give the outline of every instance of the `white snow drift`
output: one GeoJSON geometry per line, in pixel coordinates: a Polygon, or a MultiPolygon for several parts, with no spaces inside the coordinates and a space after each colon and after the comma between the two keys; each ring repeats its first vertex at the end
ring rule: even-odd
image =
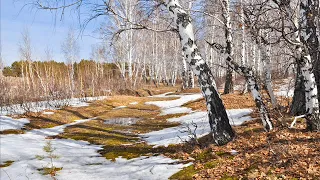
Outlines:
{"type": "Polygon", "coordinates": [[[169,93],[164,93],[166,94],[159,95],[156,97],[180,97],[179,99],[167,101],[156,101],[146,102],[146,104],[156,105],[156,106],[160,107],[162,112],[161,115],[173,114],[182,113],[189,113],[193,111],[189,108],[185,107],[181,107],[183,104],[200,99],[203,97],[202,94],[194,94],[176,95],[166,95],[169,93]]]}
{"type": "MultiPolygon", "coordinates": [[[[145,141],[152,145],[159,146],[167,146],[170,144],[177,144],[186,141],[190,140],[192,134],[196,134],[198,138],[203,136],[209,133],[210,129],[207,112],[193,112],[190,108],[181,107],[184,104],[202,98],[202,94],[194,94],[190,95],[186,94],[187,95],[180,95],[179,99],[167,101],[160,101],[146,102],[146,104],[152,104],[160,107],[162,111],[162,115],[167,114],[186,113],[190,114],[181,117],[168,119],[169,122],[178,122],[182,125],[175,127],[167,128],[159,131],[155,131],[140,135],[145,141]]],[[[251,120],[250,113],[252,113],[252,109],[232,109],[227,111],[231,125],[239,125],[246,121],[251,120]]],[[[172,96],[164,94],[167,97],[177,97],[177,95],[172,96]]]]}
{"type": "MultiPolygon", "coordinates": [[[[208,134],[210,132],[210,128],[208,118],[207,112],[193,112],[193,113],[177,118],[168,119],[169,122],[178,122],[182,124],[176,127],[168,128],[158,131],[148,133],[141,135],[148,143],[157,146],[167,146],[170,144],[178,144],[190,140],[191,133],[195,133],[198,138],[208,134]]],[[[239,125],[246,121],[251,120],[251,116],[247,116],[253,111],[250,109],[234,109],[230,110],[227,110],[231,125],[239,125]]]]}
{"type": "Polygon", "coordinates": [[[2,131],[12,129],[20,129],[26,124],[31,122],[29,120],[24,118],[22,119],[18,119],[16,120],[10,117],[4,116],[0,116],[0,131],[2,131]]]}
{"type": "MultiPolygon", "coordinates": [[[[54,139],[50,142],[55,149],[54,154],[58,155],[59,159],[54,159],[54,167],[63,168],[55,177],[60,180],[82,180],[93,179],[97,180],[114,179],[128,180],[135,179],[144,179],[148,180],[157,179],[167,179],[173,174],[177,172],[184,167],[188,165],[180,164],[175,160],[161,156],[153,157],[141,157],[129,160],[117,157],[116,162],[108,161],[97,152],[103,146],[91,145],[88,142],[65,139],[54,139]]],[[[63,132],[65,127],[92,120],[94,119],[78,120],[73,123],[46,129],[32,130],[25,134],[13,135],[5,135],[0,137],[1,146],[0,147],[1,156],[0,163],[2,164],[8,161],[15,161],[12,165],[0,169],[0,180],[7,180],[15,179],[24,180],[33,179],[42,180],[52,179],[51,177],[43,175],[37,170],[48,166],[50,159],[46,158],[42,160],[36,158],[37,155],[46,156],[46,154],[42,149],[46,144],[47,140],[46,137],[59,134],[63,132]]],[[[10,119],[6,121],[16,121],[18,120],[10,119]]]]}
{"type": "Polygon", "coordinates": [[[46,101],[32,102],[25,103],[21,105],[22,104],[18,104],[2,107],[1,107],[0,111],[0,115],[23,114],[27,112],[27,111],[34,112],[40,112],[46,110],[54,110],[64,106],[81,107],[90,105],[88,103],[88,102],[97,100],[101,100],[107,98],[107,96],[101,96],[99,97],[94,97],[78,98],[74,98],[70,99],[46,101]]]}

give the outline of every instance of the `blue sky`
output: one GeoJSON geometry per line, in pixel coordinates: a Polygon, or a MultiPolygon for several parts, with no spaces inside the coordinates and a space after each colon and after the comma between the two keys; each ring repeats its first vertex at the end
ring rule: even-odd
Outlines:
{"type": "MultiPolygon", "coordinates": [[[[64,61],[63,55],[61,52],[61,44],[66,37],[67,34],[70,27],[74,28],[79,35],[80,33],[79,22],[77,13],[67,10],[62,21],[61,22],[59,17],[55,21],[55,13],[48,11],[35,9],[30,6],[23,7],[27,1],[25,0],[1,0],[1,32],[2,54],[2,58],[6,66],[10,65],[11,63],[20,59],[19,51],[19,43],[21,40],[21,34],[24,28],[28,28],[30,33],[33,56],[33,60],[40,60],[45,57],[44,52],[47,46],[52,50],[54,60],[59,61],[64,61]]],[[[99,35],[94,32],[103,20],[103,18],[100,18],[89,23],[82,35],[79,36],[78,41],[80,48],[80,59],[86,59],[90,58],[91,50],[91,45],[102,42],[96,38],[99,35]]]]}

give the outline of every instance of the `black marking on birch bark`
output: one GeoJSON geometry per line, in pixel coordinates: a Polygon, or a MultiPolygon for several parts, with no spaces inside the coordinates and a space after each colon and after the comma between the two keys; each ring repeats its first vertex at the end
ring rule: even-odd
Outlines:
{"type": "Polygon", "coordinates": [[[200,55],[198,48],[195,48],[191,54],[191,57],[195,57],[196,55],[200,55]]]}
{"type": "Polygon", "coordinates": [[[194,41],[190,38],[188,38],[187,46],[188,44],[191,49],[194,43],[194,41]]]}
{"type": "Polygon", "coordinates": [[[198,66],[197,66],[194,68],[198,71],[200,71],[200,67],[198,66]]]}
{"type": "Polygon", "coordinates": [[[201,56],[195,42],[187,35],[192,35],[187,33],[186,28],[189,24],[191,29],[192,27],[191,18],[182,8],[178,3],[178,0],[174,1],[169,1],[166,5],[172,13],[171,14],[176,21],[180,36],[183,36],[183,38],[189,38],[186,44],[183,44],[183,51],[191,50],[192,52],[189,54],[185,54],[186,59],[194,72],[198,77],[202,92],[205,98],[208,109],[209,120],[212,134],[214,140],[217,145],[223,145],[229,142],[234,138],[235,134],[230,124],[226,111],[219,94],[216,89],[213,77],[210,69],[201,56]],[[196,49],[191,49],[194,47],[196,49]]]}
{"type": "Polygon", "coordinates": [[[180,43],[182,40],[182,38],[180,34],[178,32],[180,43]]]}
{"type": "Polygon", "coordinates": [[[177,4],[173,5],[175,6],[169,6],[169,8],[168,8],[170,12],[173,12],[171,13],[175,14],[174,9],[178,8],[177,7],[177,4]]]}
{"type": "Polygon", "coordinates": [[[183,25],[181,26],[185,28],[191,23],[191,20],[187,13],[177,13],[177,22],[175,23],[179,24],[183,25]]]}
{"type": "Polygon", "coordinates": [[[308,45],[306,45],[306,40],[305,42],[302,36],[301,37],[303,43],[299,46],[300,50],[301,48],[299,57],[297,60],[297,65],[302,69],[301,74],[304,78],[303,80],[304,84],[305,91],[306,109],[307,130],[320,132],[320,115],[318,110],[319,106],[316,101],[317,101],[316,94],[311,94],[313,91],[315,87],[314,81],[315,81],[313,73],[312,65],[311,60],[312,57],[309,52],[308,45]],[[310,77],[307,76],[312,76],[310,77]]]}
{"type": "Polygon", "coordinates": [[[193,66],[196,64],[197,60],[195,59],[191,59],[191,60],[189,64],[193,66]]]}

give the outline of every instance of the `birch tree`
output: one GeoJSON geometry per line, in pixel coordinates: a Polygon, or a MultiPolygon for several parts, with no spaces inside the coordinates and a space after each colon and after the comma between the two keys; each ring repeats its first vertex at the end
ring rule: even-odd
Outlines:
{"type": "Polygon", "coordinates": [[[181,77],[182,75],[182,89],[187,89],[189,87],[188,82],[187,73],[188,69],[186,60],[185,59],[184,55],[181,56],[183,56],[182,59],[182,64],[181,68],[182,66],[182,70],[181,73],[182,71],[181,77]]]}
{"type": "Polygon", "coordinates": [[[34,90],[34,82],[32,64],[32,50],[30,33],[28,28],[25,28],[22,33],[22,37],[21,41],[19,45],[20,58],[24,61],[22,64],[22,75],[23,81],[26,86],[24,87],[28,90],[26,91],[33,90],[34,90]]]}
{"type": "MultiPolygon", "coordinates": [[[[259,86],[257,82],[255,74],[253,69],[249,67],[244,65],[240,65],[234,61],[234,58],[231,53],[225,53],[227,57],[226,56],[226,61],[231,68],[236,72],[245,77],[247,83],[249,87],[251,93],[258,109],[259,110],[261,119],[264,127],[266,131],[269,131],[273,129],[273,126],[267,110],[266,106],[263,101],[261,95],[259,91],[259,86]]],[[[225,37],[227,42],[227,46],[224,51],[229,51],[232,49],[233,43],[233,39],[231,29],[231,25],[229,25],[225,30],[225,37]]],[[[214,43],[211,44],[209,43],[213,49],[214,48],[223,49],[223,47],[218,45],[214,43]]],[[[228,7],[229,5],[229,1],[227,0],[222,0],[224,7],[228,7]]],[[[224,13],[225,19],[230,20],[230,18],[229,13],[224,13]]]]}
{"type": "Polygon", "coordinates": [[[316,36],[315,38],[316,33],[314,28],[315,20],[307,17],[311,15],[309,9],[313,9],[316,5],[313,1],[303,0],[295,2],[291,2],[284,3],[274,0],[275,4],[279,7],[282,19],[282,28],[283,38],[289,43],[295,47],[296,51],[296,56],[297,66],[302,70],[297,72],[297,76],[303,77],[303,82],[305,94],[306,110],[305,118],[307,119],[307,129],[313,131],[320,131],[320,126],[319,103],[317,96],[318,96],[318,91],[315,78],[313,71],[313,63],[312,59],[315,58],[311,54],[313,48],[313,44],[310,42],[315,42],[316,36]],[[285,21],[291,23],[293,31],[293,38],[286,36],[286,30],[288,31],[285,25],[285,21]],[[293,20],[289,19],[294,16],[293,20]],[[295,8],[291,8],[292,5],[295,8]]]}
{"type": "Polygon", "coordinates": [[[68,69],[69,71],[69,89],[71,94],[71,98],[75,97],[74,96],[75,89],[74,68],[75,70],[74,64],[77,60],[79,55],[79,47],[75,33],[75,31],[71,28],[70,28],[67,35],[67,36],[63,43],[62,41],[61,50],[64,55],[66,61],[69,67],[68,69]]]}
{"type": "Polygon", "coordinates": [[[271,45],[265,44],[261,44],[260,42],[259,47],[260,45],[259,49],[261,49],[261,58],[263,65],[264,79],[264,83],[269,96],[270,97],[273,108],[275,108],[279,105],[277,105],[277,100],[274,94],[272,86],[271,69],[271,54],[270,49],[271,51],[271,45]]]}
{"type": "MultiPolygon", "coordinates": [[[[271,101],[273,108],[278,107],[276,98],[273,91],[271,73],[272,75],[271,51],[272,44],[277,44],[280,42],[280,38],[276,36],[275,37],[271,37],[270,29],[268,25],[272,18],[270,18],[270,9],[264,7],[264,5],[257,2],[257,4],[247,4],[252,8],[244,8],[243,3],[241,6],[242,11],[241,14],[245,17],[242,23],[248,24],[249,28],[248,28],[248,35],[251,35],[252,41],[253,41],[251,47],[252,56],[251,67],[254,67],[254,70],[258,76],[263,71],[263,83],[266,90],[271,101]],[[256,54],[256,49],[258,49],[258,57],[256,54]],[[273,41],[275,42],[271,42],[271,38],[273,41]],[[259,68],[262,67],[262,70],[259,68]]],[[[279,35],[279,33],[275,35],[279,35]]]]}
{"type": "MultiPolygon", "coordinates": [[[[240,64],[241,66],[245,66],[246,64],[246,59],[249,59],[247,58],[246,57],[246,41],[245,36],[246,38],[245,24],[245,20],[244,11],[243,0],[240,0],[240,19],[241,35],[241,60],[240,64]]],[[[247,83],[245,83],[243,87],[243,93],[247,93],[249,88],[248,87],[247,83]]]]}
{"type": "Polygon", "coordinates": [[[296,33],[296,37],[298,54],[298,64],[301,68],[302,74],[304,78],[306,105],[306,109],[307,129],[314,131],[320,131],[320,123],[319,102],[317,98],[318,94],[318,91],[315,78],[313,71],[313,64],[312,57],[314,61],[317,57],[316,53],[317,53],[319,46],[316,30],[316,23],[314,18],[312,18],[312,14],[317,12],[311,10],[319,7],[319,1],[301,0],[300,7],[300,12],[301,22],[300,24],[302,29],[301,34],[296,33]]]}
{"type": "Polygon", "coordinates": [[[218,93],[214,78],[207,64],[202,57],[199,52],[195,39],[193,31],[193,27],[190,16],[186,11],[182,8],[177,0],[167,0],[163,3],[167,8],[171,17],[172,17],[180,35],[180,39],[185,58],[195,75],[197,75],[201,90],[206,100],[207,107],[208,111],[209,121],[212,133],[213,139],[217,145],[223,145],[229,142],[234,138],[235,134],[231,127],[226,111],[219,94],[218,93]]]}
{"type": "MultiPolygon", "coordinates": [[[[231,31],[232,27],[231,27],[230,8],[230,4],[229,0],[222,0],[223,14],[224,23],[226,35],[226,46],[225,53],[227,54],[227,58],[229,57],[233,57],[234,52],[233,50],[233,46],[231,34],[232,33],[231,31]]],[[[232,67],[227,64],[226,77],[225,83],[224,94],[228,94],[232,92],[233,92],[233,71],[232,67]]],[[[229,59],[225,60],[228,61],[228,60],[229,59]]]]}

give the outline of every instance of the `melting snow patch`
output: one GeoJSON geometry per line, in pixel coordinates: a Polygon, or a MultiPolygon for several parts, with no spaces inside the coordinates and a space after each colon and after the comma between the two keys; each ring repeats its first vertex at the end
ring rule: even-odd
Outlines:
{"type": "Polygon", "coordinates": [[[134,105],[138,104],[138,102],[131,102],[130,105],[134,105]]]}
{"type": "MultiPolygon", "coordinates": [[[[116,162],[108,161],[97,152],[103,146],[91,145],[88,142],[65,139],[54,139],[50,142],[55,149],[54,154],[60,157],[53,160],[54,167],[63,168],[57,174],[56,178],[60,180],[68,180],[91,179],[99,180],[110,179],[120,179],[124,180],[135,179],[167,179],[173,174],[179,171],[184,167],[190,164],[181,164],[174,160],[162,156],[152,157],[141,157],[129,160],[117,157],[116,162]]],[[[5,180],[17,179],[22,180],[32,179],[43,180],[48,180],[52,177],[41,175],[37,169],[47,167],[50,159],[46,158],[39,160],[35,155],[46,156],[46,153],[42,150],[48,140],[45,137],[55,135],[63,132],[65,127],[88,121],[93,119],[90,119],[77,121],[73,123],[46,129],[32,130],[25,134],[11,135],[13,134],[1,136],[1,147],[0,145],[1,157],[0,162],[1,164],[7,161],[14,161],[14,163],[7,167],[1,168],[0,179],[5,180]]]]}
{"type": "Polygon", "coordinates": [[[96,100],[101,100],[107,98],[107,96],[99,96],[101,97],[96,97],[76,98],[60,100],[47,101],[31,102],[23,104],[24,105],[18,104],[2,107],[0,110],[0,115],[19,114],[23,114],[27,112],[26,110],[33,112],[40,112],[46,110],[54,110],[64,106],[81,107],[90,105],[88,103],[88,102],[96,100]]]}
{"type": "Polygon", "coordinates": [[[130,125],[135,124],[138,120],[139,122],[140,118],[115,118],[113,119],[106,120],[105,119],[104,124],[109,124],[124,125],[130,125]]]}
{"type": "MultiPolygon", "coordinates": [[[[162,110],[161,116],[162,115],[172,114],[183,113],[189,113],[193,111],[190,108],[182,107],[181,106],[186,103],[188,102],[197,100],[203,97],[202,94],[187,94],[183,95],[169,95],[164,97],[180,97],[179,99],[166,101],[156,101],[146,102],[146,104],[155,105],[161,108],[162,110]]],[[[156,96],[159,97],[163,97],[160,95],[156,96]]]]}
{"type": "Polygon", "coordinates": [[[291,89],[287,90],[289,89],[285,89],[282,87],[284,86],[280,87],[280,91],[276,92],[273,93],[277,96],[292,97],[293,97],[294,93],[294,89],[291,89]]]}
{"type": "Polygon", "coordinates": [[[188,102],[193,101],[199,99],[203,97],[202,94],[194,94],[190,95],[186,95],[172,96],[170,95],[165,97],[180,97],[179,99],[166,101],[156,101],[146,102],[146,104],[156,105],[157,106],[163,109],[166,109],[175,107],[179,107],[188,102]]]}
{"type": "Polygon", "coordinates": [[[57,178],[63,180],[63,179],[70,180],[78,180],[79,178],[84,179],[119,179],[123,180],[140,179],[150,180],[161,179],[167,179],[173,174],[179,171],[184,167],[190,165],[176,164],[175,160],[161,156],[155,157],[142,157],[128,160],[121,158],[117,158],[115,162],[106,161],[104,158],[94,158],[94,162],[101,162],[101,165],[88,165],[84,168],[83,166],[70,168],[66,169],[65,167],[58,175],[57,178]]]}
{"type": "Polygon", "coordinates": [[[114,109],[122,109],[128,107],[126,106],[120,106],[113,108],[114,109]]]}
{"type": "Polygon", "coordinates": [[[227,110],[227,113],[229,118],[230,124],[235,126],[240,125],[246,121],[252,120],[252,117],[248,116],[254,111],[251,109],[229,109],[231,110],[227,110]]]}
{"type": "Polygon", "coordinates": [[[192,109],[191,108],[183,107],[175,107],[171,108],[163,109],[161,114],[160,115],[176,114],[181,113],[191,113],[192,111],[192,109]]]}
{"type": "MultiPolygon", "coordinates": [[[[18,135],[12,134],[1,136],[1,148],[0,146],[1,156],[0,163],[11,160],[16,161],[32,159],[37,155],[43,155],[43,151],[42,149],[46,141],[45,137],[57,135],[63,132],[66,127],[84,122],[91,120],[90,118],[86,120],[80,120],[73,123],[68,124],[54,127],[53,128],[39,129],[32,130],[24,134],[20,134],[18,135]]],[[[51,140],[54,142],[59,142],[62,140],[51,140]]]]}
{"type": "Polygon", "coordinates": [[[89,106],[89,103],[85,102],[79,102],[75,104],[72,104],[69,106],[74,107],[85,107],[89,106]]]}
{"type": "MultiPolygon", "coordinates": [[[[190,140],[191,133],[196,133],[198,138],[203,136],[209,133],[210,129],[207,112],[195,112],[190,114],[176,118],[167,119],[170,122],[178,122],[182,124],[180,126],[168,128],[158,131],[151,132],[141,135],[149,144],[157,146],[167,146],[170,144],[177,144],[186,141],[190,140]]],[[[239,125],[246,121],[252,119],[248,115],[253,111],[250,109],[232,109],[227,111],[231,125],[239,125]]]]}
{"type": "Polygon", "coordinates": [[[294,83],[292,83],[293,81],[293,79],[289,78],[290,79],[285,79],[283,83],[283,84],[280,85],[279,90],[279,91],[273,93],[277,96],[292,97],[293,97],[294,93],[294,83]]]}
{"type": "Polygon", "coordinates": [[[234,150],[232,150],[230,151],[231,155],[237,155],[238,153],[238,151],[234,150]]]}
{"type": "Polygon", "coordinates": [[[28,132],[26,134],[36,135],[47,136],[54,136],[64,132],[64,130],[66,127],[82,123],[87,122],[96,118],[89,118],[91,119],[78,120],[74,122],[69,124],[65,124],[60,126],[52,127],[54,128],[39,129],[35,129],[28,132]]]}
{"type": "Polygon", "coordinates": [[[12,129],[20,129],[26,124],[31,122],[27,119],[14,119],[10,117],[4,116],[0,116],[0,131],[2,131],[12,129]]]}
{"type": "Polygon", "coordinates": [[[168,93],[161,94],[150,96],[148,97],[180,97],[180,95],[169,95],[173,93],[174,92],[166,92],[168,93]]]}
{"type": "Polygon", "coordinates": [[[53,112],[43,112],[42,114],[47,115],[51,115],[55,113],[53,112]]]}

